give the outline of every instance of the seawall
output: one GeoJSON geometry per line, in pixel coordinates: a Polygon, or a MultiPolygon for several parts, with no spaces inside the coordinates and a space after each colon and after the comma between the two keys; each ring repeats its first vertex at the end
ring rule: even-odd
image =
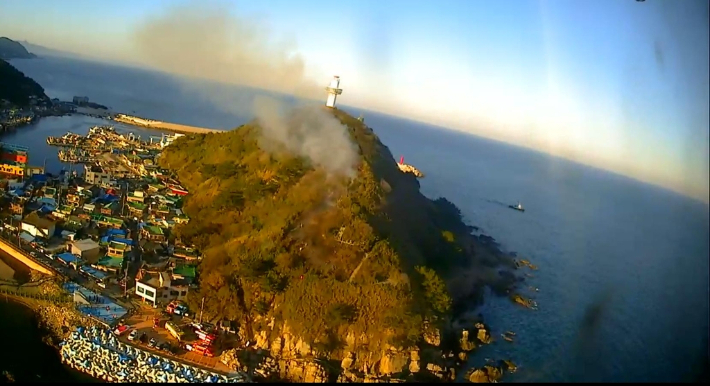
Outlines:
{"type": "Polygon", "coordinates": [[[24,252],[18,249],[13,245],[9,244],[6,240],[0,239],[0,248],[8,255],[21,262],[31,269],[50,276],[54,276],[55,274],[54,270],[51,269],[43,264],[40,263],[24,252]]]}
{"type": "Polygon", "coordinates": [[[140,127],[149,128],[187,134],[193,133],[200,134],[221,132],[221,130],[185,125],[145,119],[141,118],[123,115],[125,116],[116,116],[112,119],[118,122],[124,123],[140,127]]]}
{"type": "Polygon", "coordinates": [[[249,377],[244,373],[221,374],[202,369],[169,359],[134,346],[120,342],[110,330],[94,327],[90,328],[78,327],[62,345],[60,352],[62,361],[70,367],[95,377],[111,382],[119,382],[142,383],[148,382],[173,383],[250,383],[249,377]]]}

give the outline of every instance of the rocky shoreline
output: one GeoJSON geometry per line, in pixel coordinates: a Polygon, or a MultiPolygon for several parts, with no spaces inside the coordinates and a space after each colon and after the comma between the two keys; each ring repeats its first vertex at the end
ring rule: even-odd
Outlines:
{"type": "MultiPolygon", "coordinates": [[[[262,326],[251,340],[246,331],[239,330],[240,347],[225,351],[219,359],[232,370],[246,372],[257,382],[299,382],[318,383],[323,382],[358,383],[449,382],[460,380],[459,373],[477,348],[495,342],[480,314],[467,320],[462,311],[451,319],[442,330],[431,328],[418,345],[411,347],[388,347],[376,354],[367,350],[367,337],[346,336],[344,348],[335,352],[321,352],[289,332],[288,326],[278,325],[275,320],[255,320],[253,324],[262,326]]],[[[477,245],[477,249],[483,259],[490,258],[489,265],[497,269],[510,267],[510,271],[499,271],[498,278],[483,284],[491,287],[496,295],[508,297],[511,301],[532,309],[537,308],[534,300],[523,297],[516,291],[526,279],[511,272],[527,267],[533,270],[538,269],[528,262],[503,253],[492,238],[483,235],[485,242],[477,245]]],[[[475,383],[496,382],[507,373],[514,373],[518,367],[510,360],[487,360],[487,364],[479,368],[469,368],[463,376],[466,381],[475,383]]],[[[469,312],[483,301],[481,288],[476,288],[475,293],[463,297],[469,312]]],[[[505,339],[512,342],[514,333],[509,332],[505,339]]]]}

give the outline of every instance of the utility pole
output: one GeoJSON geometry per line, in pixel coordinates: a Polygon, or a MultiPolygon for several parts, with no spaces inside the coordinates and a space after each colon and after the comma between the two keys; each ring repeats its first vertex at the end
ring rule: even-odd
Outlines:
{"type": "Polygon", "coordinates": [[[202,322],[203,310],[204,306],[204,302],[205,298],[203,297],[201,301],[201,307],[199,320],[199,324],[203,323],[202,322]]]}
{"type": "Polygon", "coordinates": [[[125,271],[124,269],[124,298],[127,298],[127,285],[128,265],[128,261],[127,264],[125,271]]]}
{"type": "Polygon", "coordinates": [[[20,220],[18,224],[17,234],[18,236],[17,242],[18,248],[21,244],[20,237],[22,230],[22,223],[24,215],[25,203],[22,203],[21,209],[20,220]]]}

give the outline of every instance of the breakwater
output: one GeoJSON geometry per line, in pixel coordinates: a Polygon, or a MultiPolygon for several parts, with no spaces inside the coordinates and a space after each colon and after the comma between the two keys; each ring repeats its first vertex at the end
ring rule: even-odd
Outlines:
{"type": "Polygon", "coordinates": [[[241,372],[228,375],[220,374],[188,365],[166,358],[119,341],[115,335],[108,329],[93,327],[89,328],[79,327],[61,344],[60,354],[62,362],[72,368],[83,372],[91,376],[111,382],[120,382],[143,383],[147,382],[174,383],[250,383],[249,377],[241,372]]]}
{"type": "Polygon", "coordinates": [[[113,118],[114,121],[147,128],[156,129],[188,134],[191,133],[201,134],[208,133],[220,132],[223,130],[212,129],[192,126],[172,123],[148,119],[122,114],[116,114],[113,118]]]}

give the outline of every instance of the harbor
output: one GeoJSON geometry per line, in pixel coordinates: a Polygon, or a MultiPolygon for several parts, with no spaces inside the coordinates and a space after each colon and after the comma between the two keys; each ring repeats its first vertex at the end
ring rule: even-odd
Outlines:
{"type": "Polygon", "coordinates": [[[206,324],[198,329],[194,327],[198,320],[187,316],[186,295],[195,290],[196,266],[202,255],[191,245],[186,245],[170,237],[174,227],[190,220],[181,210],[184,199],[189,193],[175,177],[166,174],[157,161],[162,150],[180,138],[183,134],[134,133],[121,126],[120,130],[108,125],[92,124],[88,127],[67,130],[62,134],[49,135],[29,146],[10,142],[10,137],[0,144],[0,181],[5,193],[1,196],[0,235],[3,250],[13,259],[66,284],[60,286],[62,299],[70,299],[74,309],[115,336],[118,342],[141,356],[132,359],[132,372],[126,372],[125,367],[108,360],[114,357],[109,348],[104,359],[77,353],[96,343],[92,340],[68,338],[62,346],[62,361],[72,368],[105,380],[133,379],[141,382],[164,379],[186,382],[245,382],[249,377],[219,361],[222,352],[232,349],[237,340],[234,328],[228,323],[206,324]],[[69,164],[57,173],[48,173],[46,164],[56,165],[55,161],[69,164]],[[30,167],[30,163],[43,158],[43,168],[30,167]],[[176,373],[165,367],[166,363],[180,366],[176,373]],[[47,159],[52,150],[56,152],[55,160],[47,159]],[[177,303],[183,312],[173,312],[177,303]],[[186,331],[178,336],[175,331],[186,331]]]}

